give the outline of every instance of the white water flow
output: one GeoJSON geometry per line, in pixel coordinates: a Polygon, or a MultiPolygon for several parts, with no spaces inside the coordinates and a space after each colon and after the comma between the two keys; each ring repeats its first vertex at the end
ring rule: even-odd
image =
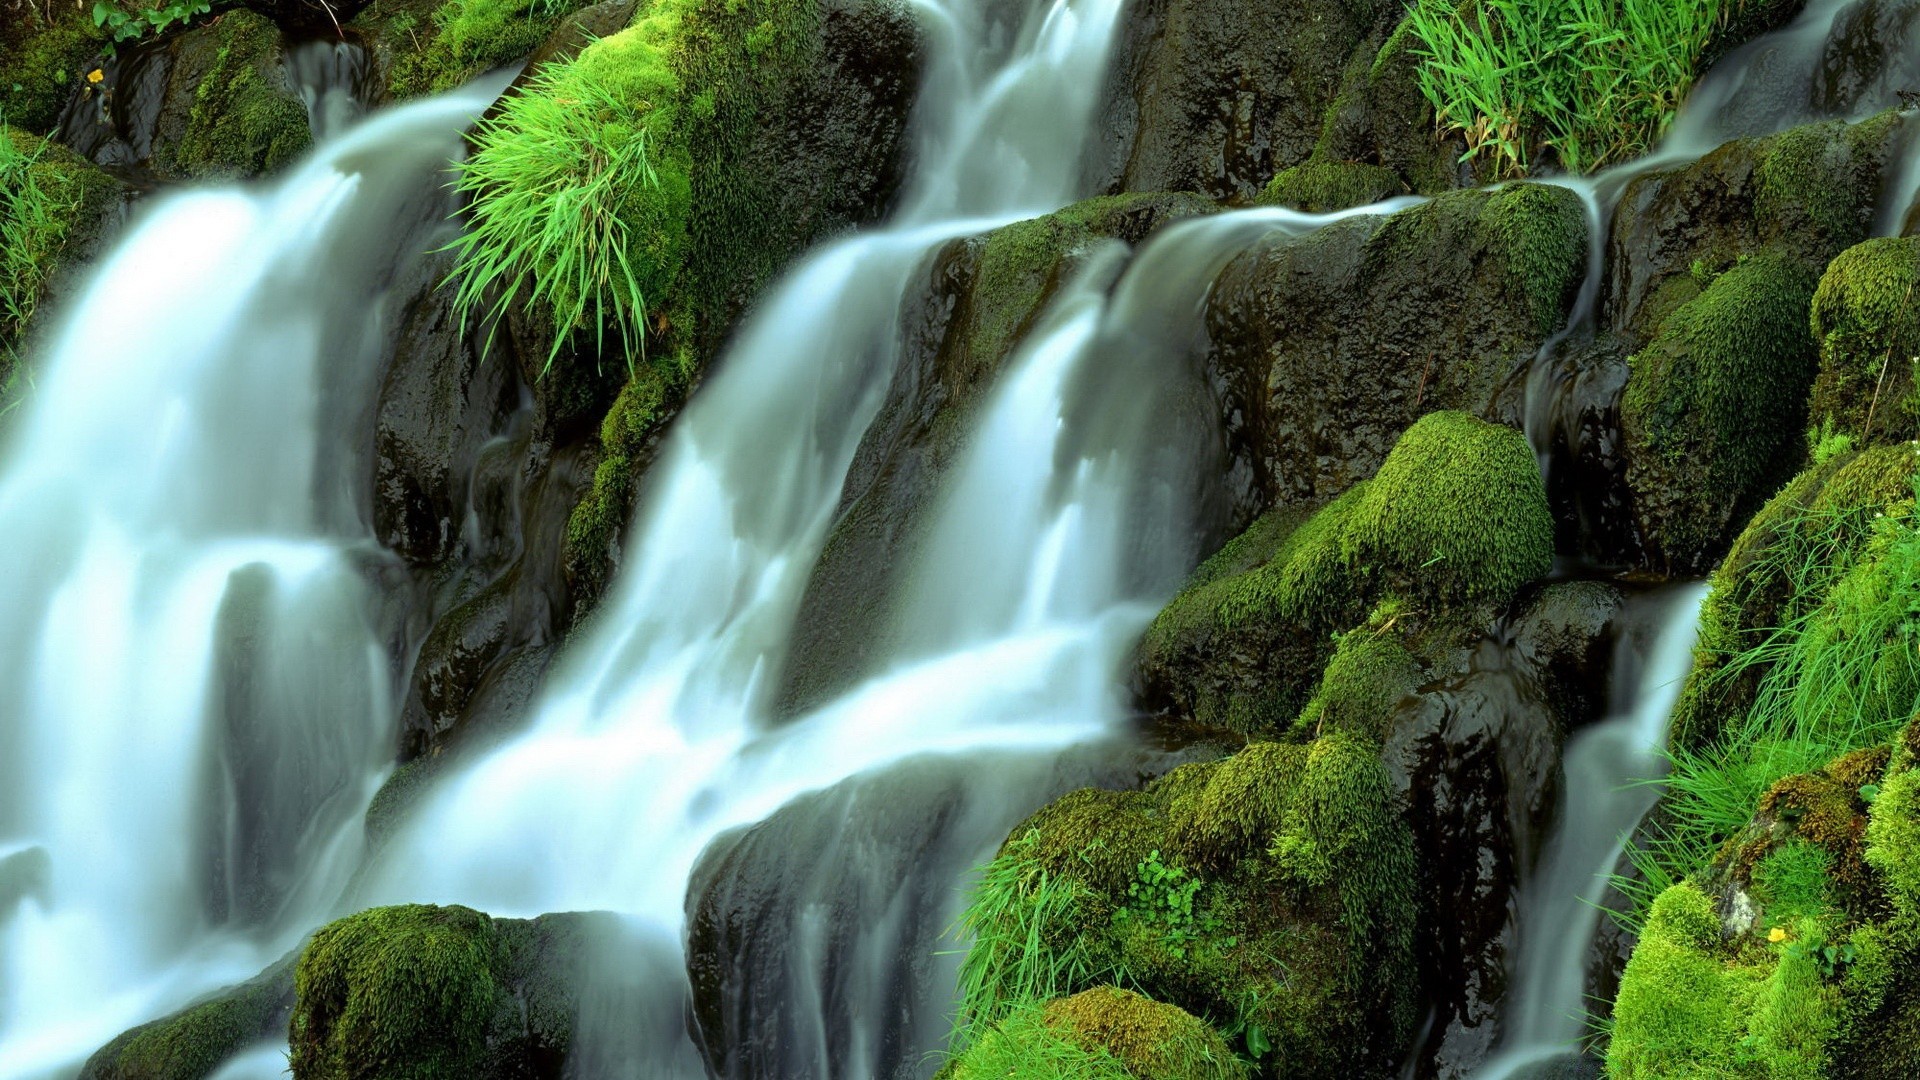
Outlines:
{"type": "Polygon", "coordinates": [[[935,50],[933,82],[921,97],[922,152],[901,214],[892,225],[829,244],[806,258],[762,302],[670,434],[624,546],[636,554],[590,626],[570,647],[536,706],[530,730],[447,783],[410,818],[369,874],[365,900],[461,902],[503,916],[593,908],[623,912],[678,938],[689,875],[701,851],[722,831],[761,820],[796,796],[916,754],[1066,745],[1095,733],[1115,709],[1114,664],[1139,616],[1118,620],[1104,607],[1076,623],[1031,627],[901,667],[805,718],[774,728],[767,701],[798,606],[858,443],[884,398],[900,348],[902,299],[941,243],[1068,202],[1119,6],[1118,0],[1039,0],[1008,26],[987,26],[971,4],[924,8],[935,50]]]}
{"type": "Polygon", "coordinates": [[[1562,758],[1563,784],[1559,805],[1560,823],[1520,901],[1521,920],[1517,970],[1500,1051],[1477,1074],[1480,1080],[1498,1080],[1527,1075],[1534,1066],[1579,1053],[1589,1014],[1586,991],[1591,951],[1604,912],[1598,906],[1624,851],[1625,842],[1658,797],[1658,787],[1643,781],[1665,775],[1664,753],[1670,716],[1691,667],[1700,606],[1707,591],[1703,584],[1671,587],[1629,604],[1657,604],[1646,621],[1624,633],[1615,648],[1609,718],[1571,736],[1562,758]],[[1633,630],[1651,631],[1643,640],[1633,630]]]}
{"type": "Polygon", "coordinates": [[[441,205],[436,176],[461,149],[460,133],[500,89],[494,84],[389,113],[332,142],[288,177],[264,186],[186,191],[158,199],[96,271],[38,365],[38,381],[0,458],[0,525],[9,546],[0,566],[0,1077],[68,1074],[88,1052],[133,1023],[260,969],[330,907],[359,856],[359,818],[391,754],[391,675],[358,564],[369,556],[361,460],[330,445],[363,414],[377,370],[380,290],[441,205]]]}

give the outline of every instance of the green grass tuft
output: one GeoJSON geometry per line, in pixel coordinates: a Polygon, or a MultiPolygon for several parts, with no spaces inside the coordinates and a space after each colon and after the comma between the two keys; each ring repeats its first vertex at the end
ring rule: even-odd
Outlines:
{"type": "Polygon", "coordinates": [[[1495,177],[1520,176],[1539,166],[1548,151],[1567,172],[1584,173],[1643,153],[1657,141],[1693,83],[1698,66],[1728,5],[1718,0],[1416,0],[1407,15],[1425,62],[1419,68],[1420,89],[1434,107],[1440,126],[1465,134],[1468,158],[1486,158],[1495,177]]]}

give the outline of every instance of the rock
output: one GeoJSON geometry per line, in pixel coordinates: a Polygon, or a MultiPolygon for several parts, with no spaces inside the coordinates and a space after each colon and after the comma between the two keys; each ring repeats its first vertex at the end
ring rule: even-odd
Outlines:
{"type": "Polygon", "coordinates": [[[975,410],[1015,349],[1060,287],[1083,265],[1085,255],[1106,239],[1138,244],[1167,224],[1213,211],[1213,203],[1192,195],[1128,195],[1092,199],[1044,217],[1003,227],[985,236],[952,242],[933,259],[908,324],[904,361],[895,372],[885,401],[855,454],[833,525],[802,600],[781,695],[782,710],[793,711],[820,704],[866,674],[878,659],[892,655],[889,601],[900,595],[944,477],[959,456],[975,410]]]}
{"type": "MultiPolygon", "coordinates": [[[[492,0],[487,4],[468,5],[459,0],[373,0],[348,23],[348,32],[364,42],[373,59],[375,104],[450,91],[492,70],[535,56],[542,60],[562,59],[576,52],[582,31],[604,36],[623,28],[634,7],[629,0],[591,4],[591,0],[492,0]]],[[[314,0],[271,0],[278,5],[306,5],[314,0]]]]}
{"type": "MultiPolygon", "coordinates": [[[[1901,105],[1900,94],[1920,84],[1920,63],[1915,60],[1915,46],[1920,43],[1920,9],[1898,0],[1867,0],[1847,6],[1836,14],[1811,90],[1811,101],[1821,115],[1854,116],[1901,105]]],[[[1780,0],[1767,7],[1785,6],[1780,0]]]]}
{"type": "Polygon", "coordinates": [[[1531,424],[1539,423],[1532,437],[1537,452],[1543,452],[1549,499],[1555,518],[1557,552],[1578,554],[1594,565],[1623,567],[1640,564],[1641,558],[1626,477],[1627,462],[1621,436],[1620,403],[1630,372],[1628,358],[1633,343],[1625,336],[1605,332],[1591,335],[1575,334],[1537,362],[1527,384],[1531,424]]]}
{"type": "Polygon", "coordinates": [[[1060,1075],[1103,1075],[1108,1061],[1117,1062],[1124,1075],[1139,1080],[1245,1080],[1249,1071],[1211,1027],[1178,1007],[1154,1001],[1132,991],[1108,986],[1021,1008],[984,1033],[938,1075],[938,1080],[989,1080],[1013,1075],[1037,1061],[1044,1061],[1060,1075]]]}
{"type": "Polygon", "coordinates": [[[1561,328],[1586,263],[1586,220],[1578,197],[1566,189],[1514,184],[1498,190],[1451,193],[1387,217],[1357,216],[1296,238],[1280,235],[1254,245],[1227,266],[1210,296],[1207,319],[1213,347],[1207,364],[1220,390],[1228,446],[1251,472],[1260,505],[1302,505],[1331,498],[1377,468],[1400,433],[1424,413],[1449,408],[1491,416],[1498,388],[1531,360],[1545,340],[1561,328]]]}
{"type": "Polygon", "coordinates": [[[61,121],[61,138],[98,163],[145,173],[162,180],[229,180],[257,176],[277,170],[304,152],[312,142],[307,111],[286,73],[280,31],[264,17],[245,9],[224,12],[203,26],[136,45],[104,65],[102,82],[87,87],[69,103],[61,121]]]}
{"type": "Polygon", "coordinates": [[[1305,160],[1314,149],[1324,113],[1350,57],[1394,6],[1362,0],[1313,0],[1309,3],[1276,5],[1249,0],[1153,0],[1129,9],[1113,63],[1093,170],[1096,186],[1107,191],[1195,191],[1223,201],[1250,202],[1277,171],[1305,160]]]}
{"type": "Polygon", "coordinates": [[[1332,636],[1355,627],[1379,603],[1388,607],[1373,618],[1390,622],[1403,607],[1429,614],[1503,606],[1523,584],[1545,574],[1551,565],[1551,521],[1535,461],[1519,432],[1458,413],[1431,413],[1403,435],[1376,475],[1309,516],[1291,507],[1274,510],[1207,562],[1149,628],[1138,653],[1142,703],[1204,724],[1257,734],[1272,732],[1294,719],[1331,651],[1332,636]]]}
{"type": "Polygon", "coordinates": [[[1920,432],[1920,401],[1915,397],[1916,365],[1920,363],[1920,319],[1916,319],[1912,293],[1920,282],[1920,237],[1872,239],[1842,252],[1828,266],[1812,299],[1811,330],[1819,351],[1819,368],[1809,400],[1809,422],[1820,431],[1842,433],[1860,444],[1905,440],[1920,432]]]}
{"type": "Polygon", "coordinates": [[[203,1001],[164,1018],[130,1029],[93,1054],[79,1073],[80,1080],[203,1080],[216,1072],[222,1064],[250,1046],[276,1036],[284,1037],[294,1004],[296,950],[245,983],[220,992],[203,1001]]]}
{"type": "Polygon", "coordinates": [[[1835,255],[1868,237],[1888,160],[1900,144],[1901,120],[1889,112],[1853,125],[1835,121],[1796,128],[1769,138],[1733,141],[1690,164],[1637,177],[1624,190],[1613,213],[1605,294],[1605,325],[1644,338],[1652,336],[1668,314],[1704,289],[1706,280],[1745,257],[1767,249],[1794,256],[1816,275],[1835,255]]]}
{"type": "Polygon", "coordinates": [[[317,930],[299,957],[290,1029],[291,1069],[304,1080],[336,1080],[372,1076],[457,1076],[485,1080],[559,1078],[582,1066],[574,1050],[600,1056],[599,1067],[622,1066],[636,1070],[595,1075],[687,1075],[689,1049],[677,1025],[685,1006],[671,946],[607,913],[554,913],[529,920],[492,918],[467,908],[411,905],[366,910],[317,930]],[[624,1031],[607,1027],[606,1007],[624,1015],[624,1031]]]}
{"type": "Polygon", "coordinates": [[[370,0],[241,0],[243,6],[264,16],[286,31],[302,33],[313,33],[336,30],[343,27],[368,4],[370,0]]]}
{"type": "Polygon", "coordinates": [[[1642,544],[1650,561],[1673,574],[1699,573],[1710,567],[1752,513],[1796,468],[1804,451],[1807,394],[1815,376],[1816,354],[1806,324],[1817,277],[1792,255],[1767,252],[1738,263],[1669,315],[1651,342],[1631,357],[1620,411],[1627,483],[1642,544]]]}
{"type": "Polygon", "coordinates": [[[1842,575],[1865,555],[1874,532],[1875,515],[1891,512],[1912,496],[1916,457],[1911,445],[1901,444],[1840,453],[1815,462],[1788,483],[1754,515],[1713,575],[1713,586],[1703,606],[1695,664],[1674,711],[1671,742],[1695,750],[1710,746],[1728,726],[1745,718],[1769,662],[1733,664],[1770,640],[1775,629],[1793,624],[1818,608],[1842,575]]]}
{"type": "Polygon", "coordinates": [[[1383,40],[1377,30],[1355,49],[1344,70],[1338,92],[1327,106],[1311,156],[1278,172],[1264,190],[1259,201],[1314,212],[1330,212],[1373,203],[1398,194],[1434,195],[1475,181],[1471,166],[1460,163],[1465,143],[1458,134],[1440,135],[1431,105],[1419,89],[1419,59],[1410,25],[1404,18],[1383,40]]]}

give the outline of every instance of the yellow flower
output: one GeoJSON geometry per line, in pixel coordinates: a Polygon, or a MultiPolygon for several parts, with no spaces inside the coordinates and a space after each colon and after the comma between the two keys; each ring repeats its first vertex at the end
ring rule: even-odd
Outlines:
{"type": "Polygon", "coordinates": [[[91,84],[98,84],[104,81],[104,72],[100,69],[96,68],[88,73],[86,77],[87,81],[91,84]]]}
{"type": "Polygon", "coordinates": [[[1774,943],[1779,943],[1785,941],[1787,937],[1787,933],[1783,927],[1776,926],[1769,931],[1768,938],[1769,942],[1774,943]]]}

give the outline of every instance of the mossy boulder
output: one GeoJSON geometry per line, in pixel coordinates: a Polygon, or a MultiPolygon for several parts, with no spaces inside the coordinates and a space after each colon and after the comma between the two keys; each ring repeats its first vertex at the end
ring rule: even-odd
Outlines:
{"type": "Polygon", "coordinates": [[[1382,601],[1392,600],[1429,615],[1500,607],[1552,566],[1552,524],[1536,463],[1520,432],[1452,411],[1426,415],[1404,434],[1375,475],[1310,515],[1294,509],[1273,510],[1207,562],[1150,627],[1141,645],[1139,671],[1145,700],[1204,724],[1249,732],[1274,731],[1294,718],[1333,647],[1333,634],[1359,622],[1382,601]]]}
{"type": "Polygon", "coordinates": [[[1920,1058],[1911,1037],[1920,1021],[1920,984],[1910,972],[1920,953],[1920,802],[1920,773],[1913,770],[1911,729],[1893,741],[1844,754],[1818,770],[1781,779],[1759,800],[1750,823],[1719,850],[1712,862],[1654,899],[1620,987],[1608,1051],[1609,1074],[1622,1077],[1892,1077],[1910,1075],[1920,1058]]]}
{"type": "Polygon", "coordinates": [[[1920,364],[1920,317],[1916,317],[1915,287],[1920,284],[1920,237],[1872,239],[1844,251],[1829,264],[1812,298],[1811,332],[1819,350],[1819,370],[1811,390],[1809,422],[1819,430],[1847,434],[1864,443],[1901,441],[1920,434],[1920,391],[1916,390],[1916,366],[1920,364]]]}
{"type": "MultiPolygon", "coordinates": [[[[984,877],[966,921],[977,937],[966,962],[972,992],[962,1005],[979,1035],[1027,1003],[1019,996],[1040,972],[1071,972],[1057,993],[1087,992],[1122,973],[1146,995],[1238,1030],[1250,1056],[1277,1063],[1290,1077],[1340,1076],[1387,1069],[1404,1050],[1413,1022],[1414,852],[1375,742],[1340,731],[1306,743],[1255,743],[1223,762],[1180,766],[1138,793],[1076,792],[1043,809],[1016,830],[984,877]]],[[[1114,1007],[1140,1003],[1104,992],[1070,1006],[1048,1006],[1048,1017],[1091,1035],[1139,1075],[1155,1075],[1137,1033],[1177,1018],[1166,1012],[1121,1023],[1114,1007]]]]}
{"type": "Polygon", "coordinates": [[[1254,507],[1324,501],[1376,470],[1402,431],[1424,414],[1442,408],[1488,414],[1503,386],[1563,324],[1587,262],[1587,225],[1579,197],[1563,188],[1518,184],[1499,189],[1449,193],[1389,216],[1358,216],[1298,237],[1277,232],[1236,257],[1221,274],[1208,301],[1209,369],[1222,389],[1227,440],[1253,480],[1245,497],[1254,507]]]}
{"type": "Polygon", "coordinates": [[[1127,10],[1108,84],[1108,103],[1099,122],[1095,182],[1107,191],[1196,191],[1225,201],[1250,202],[1276,172],[1305,160],[1314,149],[1324,114],[1352,54],[1398,12],[1368,0],[1312,0],[1308,3],[1275,5],[1249,0],[1154,0],[1127,10]]]}
{"type": "Polygon", "coordinates": [[[1833,121],[1800,127],[1770,137],[1729,142],[1693,163],[1636,177],[1624,190],[1613,213],[1605,294],[1608,325],[1643,338],[1653,337],[1670,313],[1703,291],[1712,278],[1744,257],[1767,252],[1795,258],[1816,275],[1840,252],[1870,237],[1885,172],[1902,141],[1900,116],[1888,113],[1855,123],[1833,121]]]}
{"type": "Polygon", "coordinates": [[[1641,538],[1650,560],[1674,573],[1692,573],[1711,566],[1752,513],[1794,471],[1802,455],[1807,393],[1815,375],[1816,353],[1805,323],[1817,278],[1800,259],[1788,253],[1765,252],[1738,262],[1665,319],[1656,337],[1629,359],[1630,372],[1621,403],[1621,426],[1627,461],[1626,477],[1641,538]]]}
{"type": "Polygon", "coordinates": [[[1787,484],[1754,515],[1712,576],[1712,588],[1703,606],[1694,666],[1674,712],[1671,737],[1676,745],[1697,748],[1709,746],[1748,711],[1771,664],[1764,656],[1757,663],[1744,660],[1767,643],[1778,628],[1800,623],[1817,610],[1844,575],[1870,555],[1878,520],[1908,511],[1913,504],[1915,467],[1920,462],[1911,443],[1845,451],[1815,462],[1787,484]]]}
{"type": "Polygon", "coordinates": [[[128,188],[67,148],[12,127],[0,126],[0,275],[0,398],[10,390],[15,366],[35,327],[34,318],[52,294],[76,277],[81,266],[95,252],[128,203],[128,188]]]}
{"type": "MultiPolygon", "coordinates": [[[[350,24],[367,44],[376,74],[372,82],[380,99],[395,101],[452,90],[488,71],[526,58],[544,45],[574,11],[587,7],[594,0],[373,0],[350,24]]],[[[600,36],[622,29],[636,4],[624,2],[619,18],[597,25],[600,36]]]]}
{"type": "Polygon", "coordinates": [[[80,1080],[204,1080],[229,1059],[259,1042],[284,1035],[293,1009],[296,953],[288,956],[254,978],[167,1017],[126,1031],[91,1056],[80,1072],[80,1080]]]}
{"type": "Polygon", "coordinates": [[[1290,207],[1311,213],[1328,213],[1378,202],[1405,192],[1402,182],[1390,169],[1362,162],[1310,160],[1283,170],[1263,189],[1259,201],[1264,204],[1290,207]]]}
{"type": "Polygon", "coordinates": [[[523,1078],[563,1076],[581,1014],[579,987],[609,955],[644,961],[616,916],[588,913],[549,914],[532,920],[494,919],[468,908],[407,905],[367,910],[323,927],[308,942],[298,960],[290,1030],[291,1066],[297,1076],[319,1080],[420,1077],[523,1078]]]}
{"type": "Polygon", "coordinates": [[[977,1039],[967,1050],[941,1070],[937,1080],[1055,1080],[1066,1075],[1089,1080],[1245,1080],[1247,1069],[1210,1026],[1176,1006],[1161,1003],[1129,990],[1109,986],[1093,988],[1065,998],[1023,1006],[977,1039]]]}
{"type": "Polygon", "coordinates": [[[1167,225],[1214,211],[1214,204],[1195,195],[1099,196],[1039,218],[1007,225],[982,236],[954,240],[937,253],[908,301],[906,331],[907,351],[850,466],[841,504],[803,596],[781,693],[782,709],[797,710],[820,703],[871,671],[871,665],[892,654],[894,622],[888,602],[901,594],[948,471],[959,459],[976,413],[1023,337],[1032,329],[1054,296],[1104,244],[1139,244],[1167,225]]]}

